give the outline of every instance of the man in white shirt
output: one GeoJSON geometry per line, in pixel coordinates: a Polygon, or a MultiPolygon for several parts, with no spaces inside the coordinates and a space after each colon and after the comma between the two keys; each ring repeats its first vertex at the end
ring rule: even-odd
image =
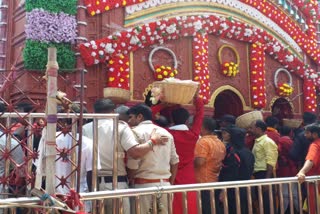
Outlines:
{"type": "MultiPolygon", "coordinates": [[[[98,139],[94,139],[93,138],[93,122],[86,124],[83,128],[83,135],[84,135],[92,139],[98,141],[98,146],[101,165],[101,169],[99,172],[99,190],[112,190],[113,155],[114,141],[113,131],[114,123],[113,119],[99,119],[97,127],[98,139]]],[[[153,147],[150,143],[151,137],[156,144],[161,144],[162,140],[161,136],[155,133],[142,143],[138,143],[130,127],[124,121],[119,121],[118,128],[119,139],[117,173],[118,184],[117,189],[124,189],[128,188],[128,182],[125,159],[126,155],[134,159],[142,157],[150,151],[152,151],[153,147]]],[[[94,107],[95,113],[114,113],[116,105],[109,99],[100,99],[95,102],[94,107]]],[[[123,203],[123,210],[125,214],[130,214],[130,204],[128,198],[124,198],[123,203]]],[[[105,213],[112,213],[112,200],[105,200],[105,213]]],[[[163,146],[155,146],[159,148],[163,146]]]]}
{"type": "MultiPolygon", "coordinates": [[[[73,145],[73,140],[79,140],[79,134],[75,134],[77,135],[73,137],[71,132],[65,134],[62,131],[56,132],[56,148],[57,152],[56,159],[56,170],[55,174],[56,178],[56,193],[67,195],[70,191],[70,176],[72,172],[72,168],[73,164],[71,158],[71,154],[78,148],[73,145]]],[[[80,192],[89,192],[91,189],[92,169],[93,157],[93,145],[92,140],[87,137],[82,136],[81,161],[80,168],[81,172],[80,177],[80,192]]],[[[43,157],[45,141],[45,135],[44,133],[39,145],[39,157],[43,157]]],[[[71,109],[74,113],[80,113],[80,107],[76,104],[72,104],[71,109]]],[[[90,213],[91,210],[91,204],[89,201],[85,203],[85,210],[90,213]]],[[[45,166],[40,170],[38,166],[37,172],[38,172],[44,175],[46,173],[44,172],[45,166]]],[[[72,125],[71,119],[65,119],[66,125],[72,125]]],[[[100,163],[99,156],[97,162],[97,168],[100,169],[101,168],[100,163]]],[[[62,109],[58,112],[63,113],[62,109]]],[[[83,111],[86,112],[86,110],[83,111]]]]}
{"type": "MultiPolygon", "coordinates": [[[[150,108],[143,104],[139,104],[130,108],[128,112],[129,116],[129,120],[128,123],[133,127],[133,130],[139,142],[144,142],[148,140],[153,132],[159,133],[162,136],[166,136],[166,144],[162,146],[153,147],[153,149],[137,160],[130,158],[128,160],[127,167],[133,171],[134,188],[139,188],[161,186],[167,186],[173,184],[176,174],[178,166],[179,158],[176,152],[175,145],[173,141],[173,137],[167,130],[152,123],[152,113],[150,108]]],[[[140,196],[140,213],[153,213],[153,203],[152,195],[140,196]]],[[[168,206],[167,195],[160,195],[157,199],[157,213],[168,213],[168,206]]]]}
{"type": "MultiPolygon", "coordinates": [[[[8,137],[9,136],[1,131],[0,132],[0,177],[3,177],[5,173],[6,162],[7,160],[10,164],[10,169],[14,169],[15,171],[15,176],[19,176],[15,179],[23,179],[23,173],[21,170],[17,170],[17,166],[21,165],[23,163],[24,159],[24,154],[22,148],[19,144],[20,143],[11,137],[9,142],[7,142],[8,137]],[[6,161],[3,154],[6,150],[7,146],[6,147],[7,143],[10,143],[10,155],[9,157],[6,161]]],[[[6,193],[5,192],[3,188],[6,187],[8,188],[9,183],[5,183],[7,184],[1,184],[0,187],[0,199],[4,198],[2,194],[6,193]]],[[[0,102],[0,111],[1,113],[5,111],[5,105],[1,100],[0,102]]],[[[4,209],[0,209],[0,214],[4,213],[4,209]]],[[[13,171],[9,172],[13,174],[13,171]]]]}

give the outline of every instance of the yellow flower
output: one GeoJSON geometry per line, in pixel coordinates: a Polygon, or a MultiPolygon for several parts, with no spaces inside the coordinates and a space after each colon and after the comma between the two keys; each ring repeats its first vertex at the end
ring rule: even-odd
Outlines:
{"type": "Polygon", "coordinates": [[[168,74],[167,70],[166,72],[165,70],[163,73],[164,76],[167,76],[168,74]]]}

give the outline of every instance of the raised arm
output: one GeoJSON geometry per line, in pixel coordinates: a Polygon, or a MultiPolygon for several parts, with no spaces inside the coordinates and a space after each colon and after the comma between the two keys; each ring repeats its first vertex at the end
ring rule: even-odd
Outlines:
{"type": "Polygon", "coordinates": [[[204,103],[202,99],[198,97],[197,96],[194,100],[195,110],[196,113],[195,114],[194,120],[192,125],[191,130],[198,135],[200,135],[201,128],[202,126],[202,122],[204,115],[204,103]]]}

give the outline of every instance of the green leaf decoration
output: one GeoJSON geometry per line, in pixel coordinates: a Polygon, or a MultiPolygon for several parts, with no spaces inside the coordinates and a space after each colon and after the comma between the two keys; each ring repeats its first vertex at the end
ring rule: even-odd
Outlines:
{"type": "Polygon", "coordinates": [[[29,12],[36,8],[41,8],[50,12],[56,13],[63,12],[71,15],[75,15],[77,12],[77,0],[26,0],[25,5],[26,11],[29,12]]]}
{"type": "MultiPolygon", "coordinates": [[[[59,69],[62,70],[70,70],[75,68],[76,62],[76,58],[70,44],[59,43],[44,43],[36,41],[28,40],[27,40],[23,51],[24,65],[25,69],[30,70],[46,70],[48,46],[49,47],[56,47],[57,49],[57,60],[59,65],[59,69]]],[[[71,71],[69,72],[73,72],[75,71],[71,71]]]]}

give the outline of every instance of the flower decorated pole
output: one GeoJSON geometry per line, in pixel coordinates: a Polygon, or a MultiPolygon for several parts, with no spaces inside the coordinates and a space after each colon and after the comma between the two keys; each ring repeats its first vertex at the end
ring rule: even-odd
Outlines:
{"type": "Polygon", "coordinates": [[[251,97],[252,107],[255,108],[264,108],[266,105],[266,97],[265,76],[265,50],[264,52],[265,47],[263,44],[259,43],[253,43],[250,47],[250,73],[251,93],[251,97]]]}
{"type": "Polygon", "coordinates": [[[47,126],[45,146],[46,178],[46,192],[49,194],[55,194],[55,174],[56,144],[56,133],[57,111],[56,101],[57,89],[57,77],[58,73],[57,52],[56,48],[48,48],[48,58],[46,76],[47,74],[47,104],[46,108],[47,122],[47,126]]]}
{"type": "Polygon", "coordinates": [[[315,113],[317,108],[317,103],[316,88],[312,79],[310,79],[304,78],[303,88],[304,102],[304,112],[311,112],[315,113]]]}
{"type": "Polygon", "coordinates": [[[193,80],[199,82],[200,84],[199,92],[199,97],[201,97],[207,105],[209,99],[210,93],[210,82],[209,78],[208,59],[208,35],[209,34],[205,33],[198,32],[193,39],[193,51],[192,49],[193,55],[193,80]]]}

